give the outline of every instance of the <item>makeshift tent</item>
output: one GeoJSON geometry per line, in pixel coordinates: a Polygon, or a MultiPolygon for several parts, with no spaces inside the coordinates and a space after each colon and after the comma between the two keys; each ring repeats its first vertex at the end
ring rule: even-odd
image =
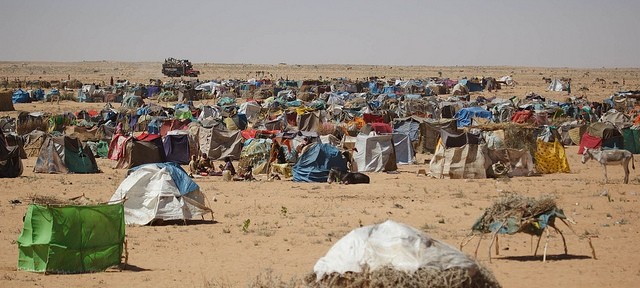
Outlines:
{"type": "Polygon", "coordinates": [[[206,153],[211,159],[220,160],[228,156],[233,160],[239,160],[244,140],[242,136],[241,130],[228,131],[217,128],[201,128],[199,130],[199,146],[201,153],[206,153]]]}
{"type": "Polygon", "coordinates": [[[298,130],[303,131],[316,131],[320,128],[324,118],[320,111],[315,111],[302,114],[298,111],[298,116],[296,121],[298,128],[298,130]]]}
{"type": "Polygon", "coordinates": [[[17,89],[19,90],[14,91],[12,95],[12,101],[14,104],[17,103],[30,103],[31,101],[29,93],[21,89],[17,89]]]}
{"type": "Polygon", "coordinates": [[[408,135],[397,133],[392,133],[392,142],[394,146],[394,151],[397,164],[414,164],[416,160],[415,157],[415,153],[411,142],[408,135]]]}
{"type": "Polygon", "coordinates": [[[182,130],[175,130],[177,131],[172,131],[162,139],[167,162],[172,162],[180,164],[188,164],[190,161],[189,138],[185,130],[185,133],[178,133],[182,130]]]}
{"type": "Polygon", "coordinates": [[[445,147],[441,141],[438,145],[429,165],[430,172],[429,173],[432,177],[439,178],[462,179],[479,179],[486,178],[486,170],[491,165],[491,161],[488,157],[487,148],[485,144],[466,144],[459,147],[445,147]]]}
{"type": "Polygon", "coordinates": [[[316,143],[306,147],[293,168],[293,181],[298,182],[326,182],[331,168],[336,168],[342,171],[347,171],[346,163],[340,152],[336,147],[329,144],[316,143]]]}
{"type": "Polygon", "coordinates": [[[198,186],[179,165],[172,163],[152,163],[133,168],[117,189],[111,198],[111,201],[120,201],[126,198],[124,205],[125,224],[146,225],[155,219],[164,220],[186,220],[198,218],[207,213],[212,213],[211,209],[205,204],[206,198],[198,186]]]}
{"type": "Polygon", "coordinates": [[[5,138],[4,133],[0,132],[0,178],[13,178],[18,177],[22,174],[23,170],[23,166],[22,161],[20,155],[20,151],[21,151],[19,146],[9,146],[5,138]]]}
{"type": "Polygon", "coordinates": [[[34,167],[34,173],[96,173],[100,172],[93,154],[89,147],[83,144],[79,139],[66,136],[54,136],[48,135],[44,141],[34,167]]]}
{"type": "Polygon", "coordinates": [[[27,134],[22,136],[23,140],[23,148],[26,153],[27,157],[37,157],[44,142],[48,135],[44,132],[39,130],[33,130],[27,134]]]}
{"type": "Polygon", "coordinates": [[[144,133],[134,138],[129,138],[125,141],[124,148],[122,151],[122,157],[119,158],[115,168],[118,169],[126,169],[149,163],[161,163],[166,161],[166,156],[164,152],[164,147],[160,136],[156,134],[151,134],[144,133]]]}
{"type": "Polygon", "coordinates": [[[361,273],[365,270],[373,271],[389,267],[393,269],[412,274],[420,269],[435,269],[444,271],[457,268],[466,269],[470,274],[478,273],[479,268],[476,263],[462,252],[442,242],[431,238],[424,233],[412,227],[391,220],[379,224],[367,226],[355,229],[336,242],[326,255],[317,261],[313,269],[318,281],[326,275],[336,273],[343,274],[347,272],[361,273]]]}
{"type": "Polygon", "coordinates": [[[0,94],[0,111],[14,111],[15,109],[13,104],[12,95],[11,91],[1,91],[0,94]]]}
{"type": "Polygon", "coordinates": [[[631,127],[627,127],[622,129],[622,133],[624,138],[624,148],[634,154],[640,154],[640,130],[636,129],[634,129],[631,127]]]}
{"type": "Polygon", "coordinates": [[[393,137],[391,134],[381,135],[373,135],[357,134],[355,146],[356,151],[353,155],[353,159],[355,163],[358,172],[370,172],[393,171],[397,170],[396,159],[394,148],[393,137]]]}
{"type": "MultiPolygon", "coordinates": [[[[495,167],[494,165],[499,163],[502,167],[506,168],[502,176],[507,176],[511,177],[516,176],[529,176],[536,172],[532,157],[528,150],[522,149],[502,148],[500,149],[488,149],[487,153],[492,165],[492,168],[495,167]]],[[[496,172],[500,173],[494,169],[489,169],[486,176],[500,176],[496,172]]]]}
{"type": "Polygon", "coordinates": [[[254,174],[264,174],[268,173],[270,156],[270,154],[272,147],[272,139],[258,139],[254,138],[246,141],[245,142],[240,154],[239,167],[241,169],[246,169],[246,167],[251,166],[253,167],[252,172],[254,174]]]}
{"type": "Polygon", "coordinates": [[[27,271],[51,273],[78,273],[102,271],[112,266],[120,265],[125,235],[124,211],[122,203],[107,205],[89,205],[83,206],[69,205],[65,206],[47,205],[29,205],[24,220],[24,227],[18,239],[18,269],[27,271]]]}
{"type": "Polygon", "coordinates": [[[624,149],[624,137],[617,127],[610,123],[595,122],[588,126],[580,141],[578,153],[582,154],[585,148],[613,148],[624,149]]]}
{"type": "Polygon", "coordinates": [[[537,146],[535,154],[536,170],[541,173],[545,174],[558,173],[570,173],[570,169],[564,148],[557,138],[554,142],[546,142],[540,139],[537,139],[537,146]]]}
{"type": "Polygon", "coordinates": [[[476,106],[474,107],[468,107],[460,109],[455,115],[455,117],[457,120],[457,127],[464,127],[472,125],[473,118],[477,118],[492,119],[492,113],[486,109],[476,106]]]}
{"type": "Polygon", "coordinates": [[[553,79],[549,85],[547,89],[547,90],[552,91],[566,91],[568,86],[567,85],[567,84],[558,79],[553,79]]]}

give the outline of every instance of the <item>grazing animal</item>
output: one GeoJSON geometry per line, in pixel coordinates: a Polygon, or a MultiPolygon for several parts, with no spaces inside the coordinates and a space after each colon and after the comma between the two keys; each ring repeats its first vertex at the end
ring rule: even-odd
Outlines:
{"type": "Polygon", "coordinates": [[[625,172],[624,183],[628,185],[629,175],[629,167],[628,169],[629,162],[631,162],[632,168],[635,169],[634,163],[634,159],[633,155],[630,151],[622,149],[603,150],[597,149],[593,149],[585,148],[582,157],[582,163],[585,164],[588,160],[592,159],[600,163],[604,170],[605,184],[608,180],[607,174],[607,170],[606,166],[610,165],[621,164],[625,172]]]}
{"type": "Polygon", "coordinates": [[[331,184],[334,180],[342,184],[366,184],[370,183],[370,177],[362,173],[356,172],[347,172],[341,171],[335,168],[332,168],[329,173],[327,182],[331,184]]]}

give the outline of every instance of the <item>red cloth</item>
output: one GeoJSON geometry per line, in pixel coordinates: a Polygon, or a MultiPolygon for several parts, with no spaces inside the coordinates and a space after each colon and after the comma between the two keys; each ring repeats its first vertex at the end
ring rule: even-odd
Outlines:
{"type": "Polygon", "coordinates": [[[585,132],[581,138],[579,147],[578,154],[583,154],[585,148],[599,148],[602,144],[602,139],[598,137],[590,135],[589,133],[585,132]]]}
{"type": "Polygon", "coordinates": [[[243,130],[242,129],[241,134],[244,139],[251,139],[256,138],[257,135],[267,135],[274,136],[280,132],[279,130],[264,130],[246,129],[248,130],[243,130]]]}
{"type": "Polygon", "coordinates": [[[172,120],[167,120],[163,121],[162,125],[160,128],[160,135],[162,136],[166,136],[169,131],[178,130],[188,130],[189,123],[192,121],[188,120],[178,120],[174,119],[172,120]]]}
{"type": "Polygon", "coordinates": [[[136,140],[150,142],[161,137],[160,135],[156,134],[150,134],[146,132],[144,132],[135,138],[138,139],[136,140]]]}
{"type": "Polygon", "coordinates": [[[532,112],[528,110],[522,110],[515,113],[514,113],[511,119],[512,122],[520,124],[527,122],[527,120],[529,120],[532,115],[532,112]]]}
{"type": "Polygon", "coordinates": [[[384,123],[384,117],[380,115],[377,115],[366,113],[363,114],[363,119],[365,122],[366,123],[384,123]]]}
{"type": "Polygon", "coordinates": [[[378,134],[392,133],[393,131],[391,125],[384,123],[371,123],[371,128],[378,134]]]}

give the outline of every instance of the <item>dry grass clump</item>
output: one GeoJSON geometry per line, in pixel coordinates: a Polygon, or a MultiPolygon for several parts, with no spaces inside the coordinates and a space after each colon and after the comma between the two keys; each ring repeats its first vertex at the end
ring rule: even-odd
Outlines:
{"type": "Polygon", "coordinates": [[[98,203],[86,197],[84,194],[80,196],[66,199],[59,198],[55,196],[33,194],[33,195],[28,196],[29,201],[31,204],[44,205],[94,205],[98,203]]]}
{"type": "Polygon", "coordinates": [[[489,228],[490,224],[496,222],[504,222],[509,218],[520,219],[521,223],[525,223],[533,219],[537,219],[538,216],[545,213],[558,208],[554,197],[549,195],[536,199],[534,198],[521,196],[513,193],[510,193],[495,202],[491,207],[487,208],[482,216],[474,226],[474,230],[486,233],[490,233],[491,232],[489,228]]]}
{"type": "Polygon", "coordinates": [[[444,270],[436,268],[421,268],[413,273],[408,273],[387,267],[373,271],[366,271],[362,273],[354,273],[348,272],[344,274],[334,273],[325,276],[320,281],[316,282],[316,275],[311,273],[305,277],[307,287],[321,288],[326,287],[346,287],[350,288],[379,287],[415,287],[448,288],[469,288],[492,287],[501,287],[491,272],[481,265],[478,265],[479,269],[476,273],[469,273],[468,269],[458,268],[448,269],[444,270]]]}

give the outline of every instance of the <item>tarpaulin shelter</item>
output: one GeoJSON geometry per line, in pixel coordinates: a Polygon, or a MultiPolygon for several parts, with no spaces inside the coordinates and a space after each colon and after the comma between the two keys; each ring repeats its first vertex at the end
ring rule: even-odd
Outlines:
{"type": "Polygon", "coordinates": [[[149,163],[161,163],[166,161],[166,157],[163,144],[160,135],[143,133],[136,138],[128,138],[125,143],[122,155],[119,159],[115,167],[117,169],[126,169],[149,163]]]}
{"type": "Polygon", "coordinates": [[[477,106],[472,107],[468,107],[460,109],[454,116],[457,120],[457,127],[464,127],[469,126],[473,124],[473,118],[479,118],[492,119],[492,113],[484,108],[477,106]]]}
{"type": "Polygon", "coordinates": [[[558,79],[553,79],[549,85],[547,89],[547,90],[552,91],[566,91],[568,86],[567,85],[567,84],[558,79]]]}
{"type": "Polygon", "coordinates": [[[293,181],[298,182],[326,182],[331,168],[336,168],[341,171],[346,171],[347,169],[345,160],[342,156],[338,148],[329,144],[316,143],[311,145],[302,152],[293,168],[293,181]]]}
{"type": "Polygon", "coordinates": [[[488,157],[487,148],[485,144],[466,144],[459,147],[445,147],[441,141],[438,145],[429,165],[430,172],[429,173],[432,177],[439,178],[462,179],[481,179],[486,178],[486,170],[491,165],[491,161],[488,157]]]}
{"type": "Polygon", "coordinates": [[[492,164],[487,152],[488,149],[486,144],[481,144],[479,135],[464,132],[460,133],[452,133],[445,130],[440,130],[441,135],[434,154],[430,162],[429,167],[431,176],[437,178],[464,179],[479,179],[486,178],[486,170],[492,164]]]}
{"type": "Polygon", "coordinates": [[[17,103],[30,103],[31,101],[31,99],[29,93],[21,89],[17,89],[19,90],[14,91],[12,95],[12,101],[14,104],[17,103]]]}
{"type": "Polygon", "coordinates": [[[125,224],[146,225],[155,219],[166,220],[184,220],[195,219],[213,211],[206,204],[206,199],[200,188],[179,165],[172,163],[155,163],[134,167],[130,172],[111,197],[111,201],[119,201],[126,198],[124,205],[125,224]]]}
{"type": "Polygon", "coordinates": [[[27,157],[37,157],[44,142],[48,135],[44,132],[39,130],[34,130],[22,136],[23,140],[23,147],[27,157]]]}
{"type": "Polygon", "coordinates": [[[78,273],[102,271],[112,266],[120,264],[124,248],[125,228],[123,203],[117,203],[108,205],[67,205],[63,206],[51,205],[44,206],[32,204],[28,206],[24,221],[24,227],[18,239],[18,270],[51,273],[78,273]]]}
{"type": "Polygon", "coordinates": [[[167,162],[172,162],[180,164],[188,164],[190,161],[190,153],[189,136],[186,132],[184,133],[171,133],[174,132],[179,132],[177,131],[171,131],[168,135],[164,136],[162,141],[167,162]]]}
{"type": "MultiPolygon", "coordinates": [[[[503,165],[506,169],[507,167],[505,176],[513,177],[514,176],[529,176],[535,173],[535,167],[532,156],[528,150],[524,149],[501,148],[499,149],[488,149],[487,152],[492,165],[499,163],[503,165]]],[[[497,172],[490,169],[489,172],[497,172]]],[[[495,177],[500,175],[491,175],[495,177]]]]}
{"type": "Polygon", "coordinates": [[[22,174],[23,170],[23,166],[22,161],[20,155],[20,146],[9,146],[5,138],[4,133],[0,132],[0,178],[13,178],[18,177],[22,174]]]}
{"type": "Polygon", "coordinates": [[[223,159],[227,156],[234,160],[239,160],[244,140],[242,136],[241,130],[228,131],[217,128],[200,128],[199,130],[199,146],[201,153],[207,153],[209,158],[219,160],[223,159]]]}
{"type": "Polygon", "coordinates": [[[411,141],[408,135],[400,133],[392,133],[392,142],[393,142],[396,161],[397,164],[414,164],[416,160],[415,157],[415,152],[411,141]]]}
{"type": "Polygon", "coordinates": [[[264,174],[268,173],[270,155],[272,148],[272,139],[261,139],[251,138],[253,139],[246,140],[240,153],[239,168],[244,169],[249,166],[253,166],[252,173],[255,174],[264,174]]]}
{"type": "Polygon", "coordinates": [[[471,273],[476,273],[479,268],[476,263],[462,252],[440,241],[433,239],[424,233],[412,227],[390,220],[381,223],[358,228],[352,231],[336,242],[326,254],[316,262],[313,269],[318,281],[326,275],[334,273],[344,274],[348,272],[360,273],[366,270],[374,271],[388,267],[407,273],[412,274],[420,269],[445,271],[458,268],[467,270],[471,273]]]}
{"type": "Polygon", "coordinates": [[[355,145],[356,152],[353,155],[353,159],[357,167],[357,172],[370,172],[393,171],[397,170],[396,156],[394,146],[392,134],[378,135],[367,135],[362,133],[357,135],[355,145]]]}
{"type": "Polygon", "coordinates": [[[15,109],[13,103],[12,95],[11,91],[4,91],[0,92],[0,111],[14,111],[15,109]]]}
{"type": "Polygon", "coordinates": [[[54,136],[49,135],[45,138],[34,167],[34,173],[96,173],[100,172],[97,165],[94,155],[90,148],[83,144],[79,139],[67,136],[54,136]]]}
{"type": "Polygon", "coordinates": [[[624,149],[629,151],[634,154],[640,154],[640,130],[636,129],[634,129],[631,127],[627,127],[622,129],[622,133],[624,138],[624,149]]]}
{"type": "Polygon", "coordinates": [[[552,142],[546,142],[540,139],[537,139],[537,145],[535,153],[536,170],[541,173],[545,174],[558,173],[570,173],[570,168],[564,148],[558,139],[552,142]]]}
{"type": "Polygon", "coordinates": [[[596,122],[590,124],[587,128],[586,132],[582,135],[579,148],[578,153],[582,154],[585,148],[597,148],[601,147],[606,148],[613,148],[624,149],[624,137],[618,128],[611,123],[596,122]]]}

